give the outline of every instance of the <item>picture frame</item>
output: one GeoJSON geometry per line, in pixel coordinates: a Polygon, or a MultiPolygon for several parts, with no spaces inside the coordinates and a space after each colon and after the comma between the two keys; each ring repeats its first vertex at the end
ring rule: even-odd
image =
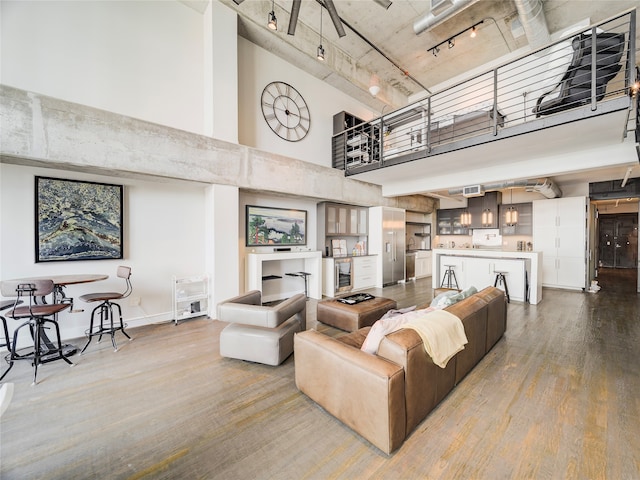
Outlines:
{"type": "Polygon", "coordinates": [[[303,210],[247,205],[246,210],[246,247],[267,246],[276,246],[281,247],[306,245],[307,241],[306,233],[307,219],[307,211],[303,210]]]}
{"type": "Polygon", "coordinates": [[[123,186],[119,185],[48,177],[35,176],[35,260],[39,262],[123,259],[123,186]]]}

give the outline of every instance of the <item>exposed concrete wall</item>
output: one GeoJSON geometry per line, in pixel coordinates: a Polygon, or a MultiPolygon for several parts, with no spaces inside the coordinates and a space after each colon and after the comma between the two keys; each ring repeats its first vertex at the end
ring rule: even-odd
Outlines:
{"type": "Polygon", "coordinates": [[[399,207],[428,213],[434,210],[436,201],[423,197],[383,198],[380,186],[346,178],[341,171],[215,139],[127,117],[6,86],[0,86],[0,162],[26,164],[112,175],[147,176],[200,182],[208,184],[231,185],[244,189],[370,206],[382,205],[399,207]]]}

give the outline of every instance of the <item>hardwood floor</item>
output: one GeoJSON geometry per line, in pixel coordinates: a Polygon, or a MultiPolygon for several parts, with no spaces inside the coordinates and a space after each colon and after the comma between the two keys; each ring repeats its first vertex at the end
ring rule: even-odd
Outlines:
{"type": "MultiPolygon", "coordinates": [[[[121,349],[114,354],[108,339],[97,345],[94,341],[83,356],[74,356],[75,368],[58,361],[40,367],[38,385],[30,387],[32,371],[26,362],[18,363],[4,380],[16,384],[13,401],[0,420],[0,479],[174,479],[178,478],[247,479],[355,478],[424,479],[637,479],[640,468],[640,295],[608,286],[602,281],[603,289],[597,294],[544,289],[544,300],[536,306],[511,302],[506,336],[418,427],[396,453],[386,456],[303,395],[295,388],[293,356],[277,368],[219,357],[218,338],[224,323],[203,319],[154,325],[129,330],[134,342],[120,341],[121,349]]],[[[430,278],[369,292],[397,299],[400,307],[425,303],[431,300],[430,278]]],[[[315,321],[316,301],[309,300],[308,326],[336,336],[342,333],[315,321]]]]}

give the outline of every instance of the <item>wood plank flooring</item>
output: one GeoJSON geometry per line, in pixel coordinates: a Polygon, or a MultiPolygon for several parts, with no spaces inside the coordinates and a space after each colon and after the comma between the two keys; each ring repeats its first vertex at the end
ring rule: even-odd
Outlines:
{"type": "MultiPolygon", "coordinates": [[[[0,420],[0,478],[4,479],[328,479],[638,479],[640,474],[640,296],[632,290],[624,291],[602,280],[602,290],[596,294],[547,289],[539,306],[510,303],[507,334],[481,362],[419,426],[395,454],[385,455],[299,392],[295,387],[293,356],[277,368],[219,357],[218,337],[224,323],[203,319],[154,325],[129,330],[134,342],[119,338],[120,350],[114,354],[108,340],[91,344],[83,356],[74,356],[74,368],[57,361],[40,367],[38,386],[30,386],[32,371],[27,362],[18,363],[4,380],[15,383],[14,400],[0,420]]],[[[400,307],[429,302],[432,296],[430,278],[382,289],[373,289],[368,292],[396,299],[400,307]]],[[[309,300],[308,326],[336,336],[342,332],[315,321],[316,301],[309,300]]]]}

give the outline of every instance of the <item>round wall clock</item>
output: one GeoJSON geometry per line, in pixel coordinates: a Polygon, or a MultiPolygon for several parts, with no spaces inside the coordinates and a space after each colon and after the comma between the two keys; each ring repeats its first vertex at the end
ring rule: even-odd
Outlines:
{"type": "Polygon", "coordinates": [[[270,128],[280,137],[288,141],[294,142],[302,140],[308,133],[310,126],[310,114],[309,109],[303,97],[295,88],[284,82],[277,81],[268,84],[263,90],[261,98],[261,106],[263,115],[270,128]]]}

